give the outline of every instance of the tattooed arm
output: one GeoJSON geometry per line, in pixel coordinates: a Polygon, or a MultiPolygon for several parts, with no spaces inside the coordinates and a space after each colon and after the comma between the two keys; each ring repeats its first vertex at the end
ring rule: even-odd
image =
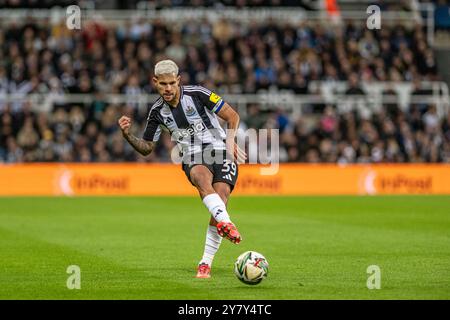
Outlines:
{"type": "Polygon", "coordinates": [[[156,143],[152,141],[147,141],[141,138],[138,138],[131,133],[130,134],[131,121],[130,117],[122,116],[118,121],[120,127],[122,131],[123,136],[130,144],[133,148],[141,154],[145,156],[149,155],[153,150],[156,143]]]}

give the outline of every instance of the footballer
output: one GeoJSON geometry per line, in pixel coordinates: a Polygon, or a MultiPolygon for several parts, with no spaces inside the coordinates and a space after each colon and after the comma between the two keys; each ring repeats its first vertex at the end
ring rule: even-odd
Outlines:
{"type": "Polygon", "coordinates": [[[237,244],[243,239],[231,220],[227,208],[228,199],[236,183],[238,175],[238,163],[245,162],[247,155],[235,144],[235,135],[237,131],[240,119],[238,114],[220,96],[201,86],[181,86],[178,66],[172,60],[162,60],[155,65],[153,83],[160,96],[151,106],[148,115],[146,127],[142,138],[135,137],[130,131],[132,120],[126,116],[122,116],[118,121],[124,137],[136,151],[145,156],[150,154],[159,138],[162,130],[168,131],[180,150],[182,168],[191,184],[196,187],[203,202],[211,215],[205,241],[204,253],[197,270],[196,278],[210,278],[211,267],[215,255],[219,248],[223,237],[237,244]],[[225,133],[219,122],[217,116],[227,122],[227,129],[225,133]]]}

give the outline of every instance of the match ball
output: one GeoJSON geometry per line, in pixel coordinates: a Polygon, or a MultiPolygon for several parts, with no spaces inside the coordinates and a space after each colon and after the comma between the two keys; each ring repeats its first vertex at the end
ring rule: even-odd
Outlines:
{"type": "Polygon", "coordinates": [[[260,283],[263,279],[267,277],[269,264],[265,257],[261,254],[257,252],[253,251],[248,251],[241,254],[237,259],[234,265],[234,270],[235,274],[239,280],[246,284],[251,285],[255,285],[260,283]]]}

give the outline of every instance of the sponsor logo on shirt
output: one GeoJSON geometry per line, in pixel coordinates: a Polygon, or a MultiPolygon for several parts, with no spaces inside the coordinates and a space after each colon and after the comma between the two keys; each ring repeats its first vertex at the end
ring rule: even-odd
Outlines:
{"type": "Polygon", "coordinates": [[[171,124],[173,121],[173,119],[169,117],[167,119],[166,117],[165,124],[167,125],[171,124]]]}
{"type": "Polygon", "coordinates": [[[189,127],[185,129],[179,130],[178,139],[180,141],[193,135],[199,132],[201,132],[205,130],[206,128],[202,121],[200,121],[190,125],[189,127]]]}

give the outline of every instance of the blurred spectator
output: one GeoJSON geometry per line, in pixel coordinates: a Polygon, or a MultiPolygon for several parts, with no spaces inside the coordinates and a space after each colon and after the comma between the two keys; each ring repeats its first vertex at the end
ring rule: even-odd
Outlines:
{"type": "Polygon", "coordinates": [[[357,74],[353,73],[352,73],[349,78],[349,84],[348,88],[345,93],[347,94],[345,95],[364,95],[364,92],[359,85],[359,80],[357,74]]]}
{"type": "Polygon", "coordinates": [[[444,0],[437,0],[434,15],[435,22],[435,26],[436,30],[445,30],[449,31],[450,29],[450,5],[448,1],[444,0]]]}

